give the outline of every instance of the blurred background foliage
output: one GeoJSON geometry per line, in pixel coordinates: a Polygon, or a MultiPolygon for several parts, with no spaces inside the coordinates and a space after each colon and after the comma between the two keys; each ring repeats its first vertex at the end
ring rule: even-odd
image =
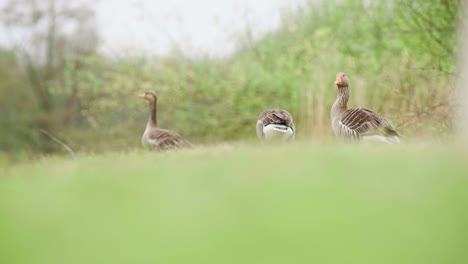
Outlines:
{"type": "Polygon", "coordinates": [[[1,119],[0,150],[6,153],[42,153],[62,150],[39,132],[39,128],[46,129],[65,141],[75,150],[94,152],[113,150],[132,149],[140,146],[140,138],[147,121],[147,105],[136,95],[147,90],[155,90],[159,95],[160,126],[174,130],[196,144],[209,144],[217,142],[255,138],[254,125],[259,114],[266,108],[285,108],[294,115],[299,137],[328,139],[332,134],[329,115],[330,107],[336,97],[336,90],[333,84],[335,74],[343,70],[350,76],[352,91],[351,107],[369,107],[384,115],[408,138],[432,138],[443,140],[449,138],[452,130],[454,59],[456,47],[456,28],[461,0],[392,0],[370,1],[359,0],[325,1],[308,5],[285,15],[280,29],[267,35],[259,41],[253,41],[248,32],[239,39],[243,46],[231,58],[217,59],[205,57],[189,58],[176,52],[166,57],[105,57],[97,52],[99,37],[93,26],[94,14],[86,5],[77,5],[69,1],[54,0],[43,8],[34,5],[35,1],[13,1],[2,10],[0,21],[10,29],[30,30],[31,40],[27,45],[21,43],[11,49],[0,50],[0,101],[1,119]],[[42,24],[49,25],[45,30],[35,30],[42,24]]]}

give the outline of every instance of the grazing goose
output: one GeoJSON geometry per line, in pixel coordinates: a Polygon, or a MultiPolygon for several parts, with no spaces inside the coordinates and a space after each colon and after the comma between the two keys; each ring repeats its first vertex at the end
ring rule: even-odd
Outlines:
{"type": "Polygon", "coordinates": [[[138,96],[149,101],[149,119],[146,128],[142,137],[142,143],[144,147],[150,150],[165,150],[170,149],[189,148],[193,145],[187,141],[178,134],[176,132],[164,129],[159,128],[157,125],[157,94],[151,91],[149,91],[142,94],[138,96]]]}
{"type": "Polygon", "coordinates": [[[349,80],[345,73],[337,73],[335,83],[338,89],[338,96],[331,109],[332,127],[336,137],[346,140],[354,140],[377,141],[392,143],[398,143],[400,142],[398,133],[388,121],[378,114],[366,108],[358,108],[348,109],[347,105],[350,95],[349,80]]]}
{"type": "Polygon", "coordinates": [[[295,126],[293,122],[293,119],[290,113],[284,110],[280,109],[269,109],[261,113],[258,119],[256,127],[256,131],[259,139],[262,140],[279,139],[283,141],[289,140],[293,140],[295,136],[295,126]]]}

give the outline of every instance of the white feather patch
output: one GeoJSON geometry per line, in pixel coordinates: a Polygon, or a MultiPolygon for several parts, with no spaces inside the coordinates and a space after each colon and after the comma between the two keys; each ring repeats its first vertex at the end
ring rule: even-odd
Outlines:
{"type": "Polygon", "coordinates": [[[271,124],[266,126],[263,129],[264,139],[271,140],[269,139],[274,139],[287,140],[293,137],[294,136],[294,132],[291,128],[284,125],[271,124]]]}

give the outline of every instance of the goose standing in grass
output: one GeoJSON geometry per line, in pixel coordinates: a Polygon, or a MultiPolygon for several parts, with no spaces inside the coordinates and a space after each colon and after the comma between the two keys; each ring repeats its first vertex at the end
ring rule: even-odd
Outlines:
{"type": "Polygon", "coordinates": [[[296,130],[293,121],[293,119],[290,113],[284,110],[280,109],[269,109],[261,113],[258,119],[256,127],[256,131],[259,139],[262,140],[277,140],[286,141],[294,139],[296,130]]]}
{"type": "Polygon", "coordinates": [[[391,143],[400,143],[399,134],[395,129],[388,121],[378,114],[366,108],[358,108],[348,109],[347,106],[350,94],[349,80],[345,73],[337,73],[335,83],[338,89],[338,96],[331,109],[332,127],[336,137],[346,140],[350,140],[377,141],[391,143]]]}
{"type": "Polygon", "coordinates": [[[142,143],[144,147],[150,150],[158,150],[156,151],[171,149],[188,148],[192,147],[192,144],[173,131],[168,130],[159,128],[157,124],[157,94],[151,91],[149,91],[142,94],[138,96],[149,101],[149,119],[146,128],[142,137],[142,143]]]}

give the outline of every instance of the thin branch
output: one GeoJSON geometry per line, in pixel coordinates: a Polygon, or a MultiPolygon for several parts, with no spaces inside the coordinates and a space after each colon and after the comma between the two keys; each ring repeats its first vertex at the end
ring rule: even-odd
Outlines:
{"type": "Polygon", "coordinates": [[[443,69],[440,67],[423,67],[421,68],[413,68],[414,70],[429,71],[435,71],[444,74],[454,77],[458,76],[457,75],[457,72],[447,70],[443,69]]]}
{"type": "Polygon", "coordinates": [[[76,156],[73,150],[67,145],[62,141],[57,138],[47,131],[41,128],[39,130],[48,137],[55,142],[63,147],[69,154],[71,159],[75,159],[76,157],[76,156]]]}
{"type": "Polygon", "coordinates": [[[411,14],[405,15],[401,17],[409,24],[412,24],[422,32],[425,33],[426,37],[433,40],[441,48],[449,55],[453,55],[453,50],[444,43],[442,39],[436,36],[436,34],[429,28],[426,26],[437,29],[436,25],[435,25],[431,19],[427,17],[421,12],[412,6],[411,4],[407,3],[406,6],[408,10],[409,10],[411,14]],[[410,19],[409,19],[405,16],[410,16],[410,19]]]}

